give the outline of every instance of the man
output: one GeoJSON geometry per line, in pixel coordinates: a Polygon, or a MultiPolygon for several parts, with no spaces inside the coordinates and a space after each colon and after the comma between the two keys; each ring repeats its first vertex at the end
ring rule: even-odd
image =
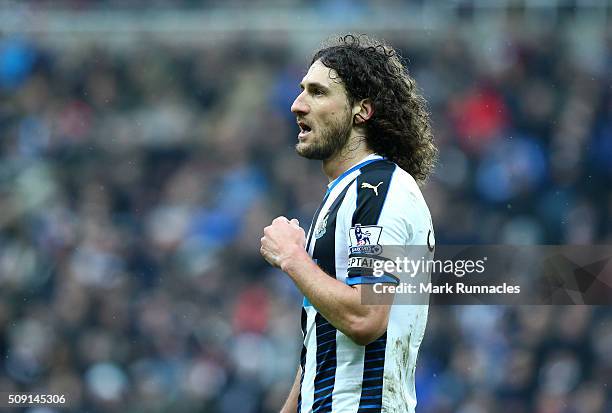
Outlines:
{"type": "Polygon", "coordinates": [[[381,305],[362,304],[362,294],[371,293],[375,283],[397,284],[397,279],[392,273],[377,277],[356,258],[379,255],[385,245],[433,245],[433,231],[429,211],[416,182],[424,180],[432,169],[436,154],[424,100],[417,92],[414,80],[407,73],[393,48],[362,36],[346,35],[337,42],[316,52],[307,73],[300,84],[301,91],[291,107],[300,129],[296,150],[301,156],[322,161],[324,174],[331,180],[323,201],[316,213],[307,237],[297,221],[278,216],[265,230],[261,243],[261,253],[266,260],[286,273],[305,296],[301,320],[304,343],[295,382],[282,412],[413,412],[416,404],[414,373],[418,349],[423,337],[427,315],[427,306],[392,306],[388,299],[381,305]]]}

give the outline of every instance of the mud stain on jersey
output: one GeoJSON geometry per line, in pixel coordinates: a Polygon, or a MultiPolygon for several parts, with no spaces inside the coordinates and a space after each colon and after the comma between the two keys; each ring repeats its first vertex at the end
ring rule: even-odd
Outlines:
{"type": "Polygon", "coordinates": [[[388,397],[383,398],[382,412],[393,412],[402,413],[408,411],[408,407],[410,403],[408,395],[405,390],[407,385],[413,380],[414,374],[414,369],[409,369],[411,334],[404,339],[400,338],[395,339],[392,346],[395,356],[394,360],[388,360],[397,364],[387,373],[385,373],[383,394],[387,394],[388,397]]]}

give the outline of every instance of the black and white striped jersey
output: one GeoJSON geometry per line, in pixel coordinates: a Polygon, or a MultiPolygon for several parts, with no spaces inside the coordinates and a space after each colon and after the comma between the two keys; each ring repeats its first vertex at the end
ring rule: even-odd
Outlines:
{"type": "MultiPolygon", "coordinates": [[[[360,412],[413,412],[416,406],[415,373],[417,354],[425,329],[428,309],[427,305],[395,305],[391,308],[387,332],[367,346],[358,345],[332,325],[305,299],[302,311],[301,324],[304,338],[301,359],[302,373],[297,411],[305,413],[340,412],[346,413],[360,412]]],[[[397,283],[397,279],[391,275],[376,277],[357,266],[351,266],[351,259],[363,253],[376,253],[376,249],[386,245],[427,245],[429,235],[431,244],[433,231],[429,210],[418,186],[410,175],[395,164],[373,153],[331,182],[321,205],[315,214],[307,239],[307,252],[328,275],[350,285],[382,282],[397,283]]]]}

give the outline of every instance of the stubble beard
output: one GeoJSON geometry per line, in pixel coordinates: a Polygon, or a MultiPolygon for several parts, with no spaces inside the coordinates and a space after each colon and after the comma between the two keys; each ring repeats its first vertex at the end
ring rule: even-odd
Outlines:
{"type": "Polygon", "coordinates": [[[351,134],[352,124],[349,113],[337,120],[330,121],[328,126],[319,130],[319,135],[316,140],[307,144],[298,143],[296,146],[296,151],[299,155],[308,159],[317,160],[326,160],[331,158],[341,152],[348,142],[351,134]]]}

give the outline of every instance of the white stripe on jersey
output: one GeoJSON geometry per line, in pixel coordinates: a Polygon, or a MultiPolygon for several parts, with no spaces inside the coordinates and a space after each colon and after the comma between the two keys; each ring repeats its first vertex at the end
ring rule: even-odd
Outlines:
{"type": "Polygon", "coordinates": [[[308,355],[316,354],[316,330],[314,326],[317,312],[313,306],[306,306],[305,310],[307,314],[306,331],[305,341],[307,349],[307,353],[305,366],[303,374],[304,374],[301,391],[302,401],[302,413],[311,412],[311,407],[313,403],[314,395],[314,381],[316,370],[316,357],[311,357],[308,355]]]}

